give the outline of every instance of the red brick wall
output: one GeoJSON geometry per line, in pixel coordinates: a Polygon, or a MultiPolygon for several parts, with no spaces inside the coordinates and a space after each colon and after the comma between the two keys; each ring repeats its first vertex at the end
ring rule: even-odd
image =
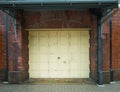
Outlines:
{"type": "Polygon", "coordinates": [[[113,16],[112,21],[112,26],[113,24],[112,29],[112,65],[114,73],[113,72],[114,76],[114,80],[120,80],[120,11],[116,12],[113,16]]]}
{"type": "Polygon", "coordinates": [[[24,12],[25,26],[27,28],[87,28],[85,27],[89,28],[90,26],[90,15],[89,11],[43,11],[39,12],[24,12]]]}
{"type": "Polygon", "coordinates": [[[6,64],[6,49],[5,36],[5,15],[1,10],[0,12],[0,80],[3,80],[5,76],[5,69],[6,67],[5,68],[6,64]]]}
{"type": "MultiPolygon", "coordinates": [[[[120,11],[119,11],[115,13],[112,18],[112,37],[113,35],[112,40],[112,61],[113,73],[114,71],[113,75],[113,79],[116,80],[120,80],[120,54],[119,55],[120,51],[119,49],[120,45],[120,28],[119,30],[120,24],[120,11]]],[[[103,76],[104,82],[110,82],[110,27],[109,20],[110,19],[106,20],[107,21],[103,23],[102,28],[102,50],[103,48],[102,52],[103,58],[102,56],[102,61],[103,65],[102,63],[103,69],[102,67],[103,72],[103,76]]],[[[96,29],[97,29],[95,25],[98,24],[94,21],[94,17],[91,21],[93,21],[93,27],[91,28],[94,28],[93,31],[90,32],[91,39],[90,42],[91,46],[90,51],[90,59],[91,65],[90,70],[91,68],[91,72],[90,74],[91,78],[97,81],[98,79],[97,70],[96,72],[97,68],[97,33],[96,29]]]]}

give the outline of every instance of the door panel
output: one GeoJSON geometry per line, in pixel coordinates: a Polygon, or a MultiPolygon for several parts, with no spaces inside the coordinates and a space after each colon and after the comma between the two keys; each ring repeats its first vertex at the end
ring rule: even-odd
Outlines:
{"type": "Polygon", "coordinates": [[[61,31],[56,30],[56,31],[49,30],[47,31],[30,31],[29,34],[29,61],[30,69],[29,67],[30,77],[33,78],[88,78],[89,76],[89,32],[87,31],[83,31],[61,30],[61,31]]]}

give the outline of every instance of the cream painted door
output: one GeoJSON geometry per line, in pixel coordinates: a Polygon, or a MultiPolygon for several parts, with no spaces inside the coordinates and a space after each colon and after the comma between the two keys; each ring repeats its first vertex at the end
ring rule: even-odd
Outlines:
{"type": "Polygon", "coordinates": [[[48,31],[42,32],[44,31],[35,31],[33,32],[29,32],[29,69],[30,77],[32,78],[47,77],[49,76],[49,64],[48,59],[49,61],[49,57],[48,53],[49,53],[48,43],[49,39],[48,41],[49,37],[48,39],[48,31]]]}
{"type": "Polygon", "coordinates": [[[29,31],[29,69],[30,77],[33,78],[88,78],[89,76],[89,32],[87,31],[69,30],[65,29],[67,30],[56,30],[50,31],[52,30],[36,31],[29,31]]]}
{"type": "Polygon", "coordinates": [[[69,69],[70,73],[68,74],[70,74],[70,78],[89,78],[89,32],[87,31],[70,31],[69,34],[69,59],[70,71],[69,69]]]}
{"type": "Polygon", "coordinates": [[[69,42],[68,31],[64,30],[65,31],[58,31],[58,65],[56,69],[57,71],[57,77],[60,78],[69,78],[70,77],[69,74],[69,66],[70,68],[69,63],[69,42]]]}
{"type": "Polygon", "coordinates": [[[56,70],[58,66],[58,57],[57,59],[58,55],[58,32],[56,31],[49,31],[48,37],[49,35],[49,41],[48,39],[49,43],[48,41],[49,46],[48,44],[49,52],[48,50],[49,54],[48,52],[49,57],[48,55],[49,59],[48,61],[49,63],[49,71],[48,69],[49,73],[49,76],[46,77],[51,78],[56,78],[57,76],[57,70],[56,70]]]}

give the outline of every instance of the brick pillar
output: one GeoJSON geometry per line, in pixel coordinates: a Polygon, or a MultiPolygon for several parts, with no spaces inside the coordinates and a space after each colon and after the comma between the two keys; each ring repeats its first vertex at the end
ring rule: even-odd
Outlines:
{"type": "Polygon", "coordinates": [[[4,80],[5,78],[6,64],[6,49],[5,36],[5,26],[4,25],[0,25],[0,80],[4,80]]]}
{"type": "MultiPolygon", "coordinates": [[[[97,20],[96,16],[92,15],[91,17],[92,27],[91,25],[92,30],[90,32],[90,76],[94,81],[98,82],[98,67],[97,69],[98,65],[98,60],[97,55],[98,49],[98,45],[97,41],[98,37],[97,32],[98,31],[97,28],[97,20]]],[[[104,83],[109,83],[110,81],[110,36],[109,31],[110,33],[109,26],[109,20],[107,20],[104,24],[103,22],[102,29],[102,50],[103,48],[102,55],[102,63],[103,77],[104,83]]]]}
{"type": "Polygon", "coordinates": [[[12,83],[20,83],[27,79],[28,79],[28,74],[29,76],[28,71],[28,46],[27,48],[28,44],[27,35],[27,31],[24,30],[24,26],[23,13],[22,11],[17,11],[17,37],[15,38],[14,30],[12,24],[10,27],[9,40],[10,38],[9,43],[9,82],[12,83]]]}
{"type": "Polygon", "coordinates": [[[98,75],[97,62],[98,59],[97,54],[97,46],[98,48],[97,39],[97,17],[93,15],[91,15],[91,28],[92,28],[90,32],[90,78],[94,80],[96,83],[98,80],[98,75]]]}
{"type": "Polygon", "coordinates": [[[102,61],[103,65],[102,63],[103,71],[103,78],[105,83],[110,83],[110,30],[109,19],[105,21],[102,26],[102,55],[103,53],[102,61]]]}
{"type": "Polygon", "coordinates": [[[6,66],[6,49],[5,36],[5,12],[4,14],[1,10],[0,12],[0,80],[4,80],[5,76],[6,66]]]}

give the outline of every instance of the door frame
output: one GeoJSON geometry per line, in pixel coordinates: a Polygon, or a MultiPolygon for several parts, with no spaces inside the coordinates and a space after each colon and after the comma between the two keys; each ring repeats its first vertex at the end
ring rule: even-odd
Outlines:
{"type": "MultiPolygon", "coordinates": [[[[82,79],[86,79],[84,78],[40,78],[38,79],[33,79],[31,80],[38,81],[39,79],[40,82],[45,83],[47,81],[48,84],[52,79],[53,84],[54,83],[58,82],[56,83],[60,82],[64,83],[62,82],[66,83],[73,82],[71,83],[75,82],[75,83],[78,82],[80,83],[82,79]],[[77,80],[78,81],[76,81],[76,80],[77,80]]],[[[31,29],[26,29],[24,30],[28,31],[28,35],[29,34],[29,31],[49,31],[47,30],[51,31],[55,31],[57,30],[60,31],[58,30],[62,31],[66,30],[79,31],[89,31],[92,29],[90,28],[29,28],[31,29]]],[[[89,51],[89,56],[90,54],[90,49],[89,51]]],[[[89,61],[90,63],[90,59],[89,57],[89,61]]],[[[28,36],[28,37],[29,37],[30,36],[28,36]]],[[[90,40],[90,39],[89,38],[89,40],[90,40]]],[[[29,62],[28,61],[28,63],[29,63],[29,62]]],[[[91,63],[90,64],[91,66],[91,63]]],[[[89,68],[90,68],[90,67],[89,66],[89,68]]],[[[90,77],[90,76],[89,75],[89,77],[90,77]]]]}

